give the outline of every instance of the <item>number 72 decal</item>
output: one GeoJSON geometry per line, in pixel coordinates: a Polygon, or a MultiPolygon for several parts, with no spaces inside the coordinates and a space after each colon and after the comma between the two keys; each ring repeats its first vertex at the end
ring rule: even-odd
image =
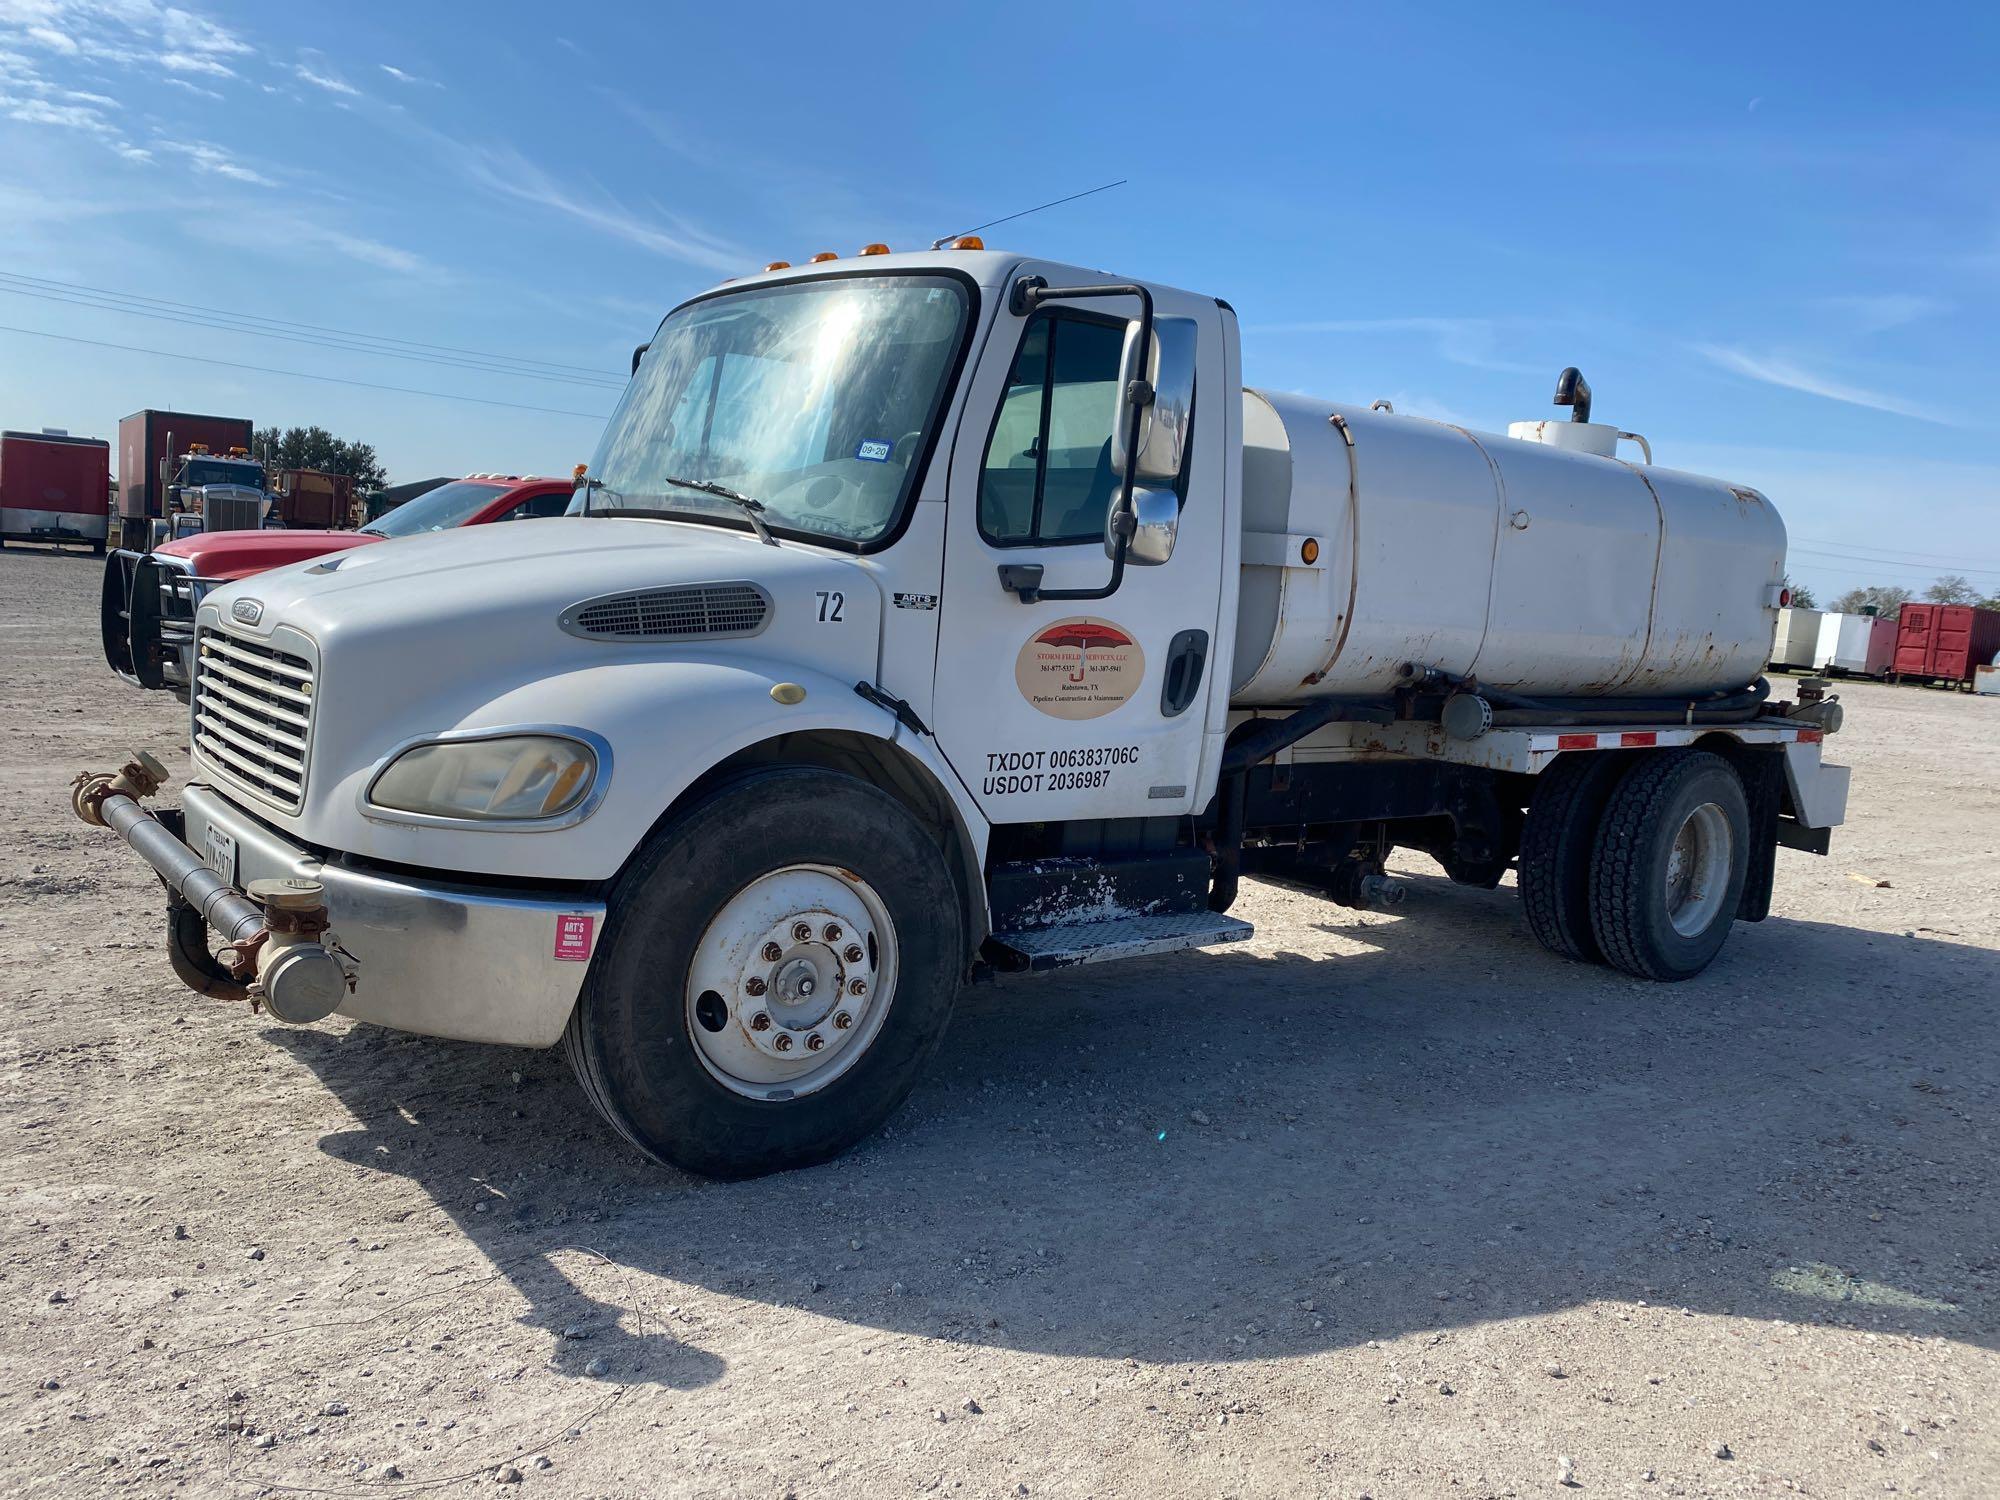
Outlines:
{"type": "Polygon", "coordinates": [[[836,591],[817,591],[815,596],[818,604],[818,621],[822,623],[839,623],[844,622],[843,610],[845,601],[843,592],[836,591]]]}

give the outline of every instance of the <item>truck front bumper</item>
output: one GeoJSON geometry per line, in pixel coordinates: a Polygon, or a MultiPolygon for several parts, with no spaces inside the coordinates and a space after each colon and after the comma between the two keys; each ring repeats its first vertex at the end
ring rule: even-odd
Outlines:
{"type": "Polygon", "coordinates": [[[558,1042],[576,1001],[605,915],[604,903],[524,892],[507,892],[327,864],[247,814],[209,786],[190,785],[182,796],[186,845],[240,891],[254,879],[304,877],[323,884],[331,934],[356,964],[355,986],[336,1013],[391,1028],[448,1038],[541,1048],[558,1042]]]}

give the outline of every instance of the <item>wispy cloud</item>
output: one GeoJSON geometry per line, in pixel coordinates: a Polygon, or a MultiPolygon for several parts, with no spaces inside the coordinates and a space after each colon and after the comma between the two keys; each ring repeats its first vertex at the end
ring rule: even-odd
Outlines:
{"type": "Polygon", "coordinates": [[[302,81],[327,92],[348,97],[360,97],[359,89],[339,78],[319,71],[303,62],[294,67],[294,74],[302,81]]]}
{"type": "Polygon", "coordinates": [[[1957,419],[1935,409],[1901,397],[1860,387],[1805,367],[1785,356],[1759,353],[1726,346],[1703,344],[1694,346],[1697,353],[1719,367],[1753,380],[1854,406],[1947,426],[1964,425],[1957,419]]]}
{"type": "Polygon", "coordinates": [[[120,119],[121,103],[107,94],[65,89],[42,71],[45,62],[74,66],[78,62],[127,69],[213,98],[220,96],[189,81],[187,75],[217,79],[238,77],[229,60],[251,55],[251,45],[225,26],[186,9],[156,0],[0,0],[0,113],[20,122],[79,132],[95,138],[121,158],[138,164],[152,161],[152,152],[133,142],[120,119]]]}
{"type": "Polygon", "coordinates": [[[221,100],[224,96],[217,91],[194,83],[186,79],[177,77],[163,80],[166,85],[212,100],[221,100]]]}
{"type": "Polygon", "coordinates": [[[1480,317],[1407,316],[1386,318],[1303,321],[1246,325],[1245,333],[1285,335],[1353,335],[1412,334],[1430,338],[1439,356],[1450,362],[1479,369],[1513,372],[1531,372],[1531,367],[1500,359],[1496,352],[1502,327],[1500,320],[1480,317]]]}
{"type": "Polygon", "coordinates": [[[378,65],[382,71],[401,83],[408,85],[435,88],[444,88],[443,84],[437,80],[415,74],[390,64],[384,63],[378,65]]]}
{"type": "Polygon", "coordinates": [[[154,142],[157,149],[185,158],[196,171],[256,186],[273,187],[279,186],[273,179],[238,160],[222,147],[206,141],[187,142],[159,139],[154,142]]]}
{"type": "Polygon", "coordinates": [[[241,36],[223,24],[184,7],[159,0],[0,0],[0,32],[21,45],[62,55],[133,67],[234,76],[224,59],[247,57],[255,50],[241,36]]]}
{"type": "Polygon", "coordinates": [[[1895,329],[1948,311],[1949,305],[1936,298],[1924,294],[1900,293],[1836,296],[1822,299],[1821,305],[1846,323],[1849,332],[1862,335],[1871,335],[1895,329]]]}
{"type": "Polygon", "coordinates": [[[438,136],[446,151],[469,180],[489,192],[557,212],[605,234],[690,265],[725,271],[739,270],[747,263],[748,254],[695,226],[669,215],[648,216],[626,205],[602,189],[557,179],[513,147],[473,145],[438,136]]]}

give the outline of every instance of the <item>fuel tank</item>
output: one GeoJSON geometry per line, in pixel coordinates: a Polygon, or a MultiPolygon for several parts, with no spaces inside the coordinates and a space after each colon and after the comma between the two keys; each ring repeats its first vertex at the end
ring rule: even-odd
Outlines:
{"type": "Polygon", "coordinates": [[[1742,485],[1604,455],[1621,433],[1602,443],[1561,423],[1516,424],[1516,430],[1559,429],[1541,441],[1474,432],[1453,425],[1298,395],[1244,392],[1244,533],[1232,701],[1242,707],[1294,704],[1325,696],[1374,695],[1394,687],[1405,662],[1527,694],[1654,698],[1742,688],[1765,666],[1776,624],[1786,540],[1783,523],[1764,496],[1742,485]]]}

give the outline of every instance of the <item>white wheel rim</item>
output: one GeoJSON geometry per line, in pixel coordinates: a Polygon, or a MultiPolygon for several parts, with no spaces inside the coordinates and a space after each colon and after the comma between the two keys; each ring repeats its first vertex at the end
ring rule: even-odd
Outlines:
{"type": "Polygon", "coordinates": [[[1712,926],[1726,894],[1733,861],[1733,836],[1726,815],[1718,804],[1711,802],[1696,807],[1683,822],[1671,846],[1664,879],[1666,912],[1675,931],[1683,937],[1696,937],[1712,926]]]}
{"type": "Polygon", "coordinates": [[[822,1089],[857,1063],[878,1035],[893,999],[897,969],[896,933],[886,907],[872,887],[852,872],[825,865],[790,865],[752,880],[726,903],[703,932],[688,972],[684,1001],[687,1027],[704,1068],[723,1085],[747,1097],[778,1102],[822,1089]]]}

